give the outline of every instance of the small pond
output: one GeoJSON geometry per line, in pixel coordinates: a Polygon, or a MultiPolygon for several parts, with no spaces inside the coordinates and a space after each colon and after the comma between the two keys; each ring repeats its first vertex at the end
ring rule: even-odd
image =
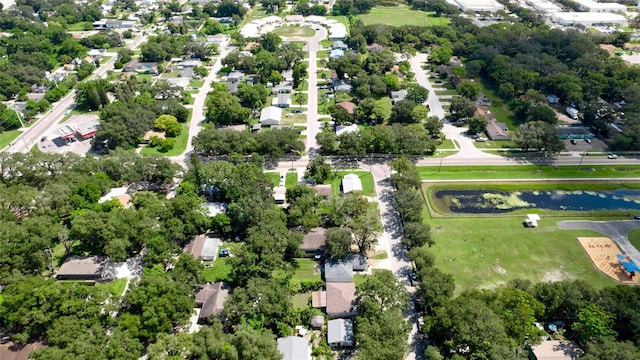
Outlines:
{"type": "Polygon", "coordinates": [[[434,205],[442,210],[458,213],[505,213],[520,209],[526,209],[531,208],[553,210],[584,211],[605,210],[640,210],[640,190],[632,190],[626,189],[606,191],[512,191],[488,190],[450,190],[437,190],[433,192],[434,205]]]}

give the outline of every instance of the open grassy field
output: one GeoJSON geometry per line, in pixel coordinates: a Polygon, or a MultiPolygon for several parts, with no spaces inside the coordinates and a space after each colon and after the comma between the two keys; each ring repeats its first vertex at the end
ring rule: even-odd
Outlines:
{"type": "Polygon", "coordinates": [[[410,25],[424,26],[437,25],[445,25],[449,23],[448,19],[436,17],[433,12],[428,12],[410,9],[407,5],[399,5],[397,6],[378,6],[371,9],[368,14],[359,15],[357,18],[362,21],[365,25],[378,24],[382,24],[395,26],[410,25]]]}
{"type": "Polygon", "coordinates": [[[363,193],[366,196],[375,196],[375,188],[373,176],[370,172],[364,171],[339,171],[336,177],[331,181],[332,189],[332,195],[337,196],[341,194],[341,184],[343,177],[347,174],[356,174],[360,178],[362,183],[363,193]]]}
{"type": "Polygon", "coordinates": [[[437,267],[455,278],[457,294],[464,289],[485,288],[492,288],[513,279],[528,279],[535,283],[542,281],[554,281],[564,279],[584,279],[597,288],[613,285],[613,281],[596,270],[575,238],[579,236],[599,236],[594,232],[585,230],[573,231],[560,230],[557,225],[558,219],[543,218],[538,228],[523,228],[522,218],[489,217],[469,217],[467,218],[451,218],[427,219],[433,229],[440,229],[433,232],[433,237],[437,244],[428,249],[434,254],[437,267]]]}
{"type": "Polygon", "coordinates": [[[491,102],[489,109],[496,119],[497,121],[504,122],[510,130],[515,130],[519,124],[515,114],[512,113],[502,101],[499,96],[495,94],[489,83],[484,80],[478,81],[482,86],[482,92],[488,97],[491,102]]]}
{"type": "Polygon", "coordinates": [[[499,179],[538,179],[571,178],[627,178],[640,177],[640,166],[632,165],[620,165],[613,164],[609,165],[583,165],[581,169],[577,166],[561,166],[555,167],[548,165],[497,166],[442,166],[444,167],[432,166],[418,167],[419,174],[422,179],[433,180],[449,180],[482,179],[490,180],[499,179]]]}
{"type": "Polygon", "coordinates": [[[392,105],[391,103],[391,99],[387,97],[382,97],[382,98],[375,100],[375,109],[378,110],[385,120],[385,121],[388,120],[391,114],[392,105]]]}
{"type": "Polygon", "coordinates": [[[309,308],[309,304],[311,296],[311,292],[305,292],[305,293],[293,295],[292,299],[293,307],[299,310],[301,310],[309,308]]]}
{"type": "Polygon", "coordinates": [[[182,125],[182,130],[180,134],[175,139],[176,141],[174,146],[170,151],[164,152],[159,151],[160,147],[151,147],[147,145],[142,148],[141,153],[142,155],[151,156],[176,156],[180,154],[185,151],[187,145],[188,139],[189,129],[188,124],[182,125]]]}
{"type": "Polygon", "coordinates": [[[284,26],[273,29],[273,32],[281,36],[287,36],[308,37],[313,37],[316,31],[313,29],[308,27],[292,26],[284,26]]]}
{"type": "Polygon", "coordinates": [[[10,130],[8,131],[4,131],[0,133],[0,149],[2,149],[8,145],[16,139],[21,133],[19,130],[10,130]]]}
{"type": "Polygon", "coordinates": [[[277,172],[270,171],[272,172],[264,172],[264,173],[267,177],[271,179],[273,186],[275,187],[279,186],[279,183],[280,173],[276,171],[277,172]]]}

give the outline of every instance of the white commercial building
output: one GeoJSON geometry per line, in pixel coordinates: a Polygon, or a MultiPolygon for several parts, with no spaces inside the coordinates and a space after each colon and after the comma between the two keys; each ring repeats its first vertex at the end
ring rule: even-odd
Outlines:
{"type": "Polygon", "coordinates": [[[472,11],[477,13],[482,12],[494,12],[505,9],[503,5],[494,0],[454,0],[460,10],[464,12],[468,11],[472,11]]]}
{"type": "Polygon", "coordinates": [[[342,40],[346,38],[347,34],[347,30],[345,25],[341,23],[335,23],[330,25],[329,26],[329,40],[342,40]]]}
{"type": "Polygon", "coordinates": [[[605,25],[609,24],[620,25],[627,25],[628,22],[627,18],[621,15],[612,13],[576,12],[560,12],[558,13],[552,14],[552,20],[557,24],[566,26],[579,25],[589,26],[596,25],[605,25]]]}
{"type": "Polygon", "coordinates": [[[526,0],[526,4],[530,6],[539,12],[545,15],[550,15],[554,13],[562,12],[563,11],[561,7],[555,4],[545,0],[526,0]]]}
{"type": "Polygon", "coordinates": [[[615,3],[606,3],[598,2],[591,0],[573,0],[580,5],[580,10],[595,13],[600,13],[617,12],[626,13],[626,6],[621,4],[615,3]]]}

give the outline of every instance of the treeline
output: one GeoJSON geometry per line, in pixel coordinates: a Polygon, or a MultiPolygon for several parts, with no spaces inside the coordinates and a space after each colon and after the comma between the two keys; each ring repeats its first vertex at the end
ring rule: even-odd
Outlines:
{"type": "Polygon", "coordinates": [[[365,126],[359,127],[359,132],[347,132],[337,136],[334,130],[327,127],[317,135],[316,139],[321,148],[322,155],[355,155],[360,156],[372,153],[415,155],[424,155],[433,153],[436,147],[435,142],[423,125],[418,124],[403,125],[399,124],[388,125],[365,126]]]}
{"type": "Polygon", "coordinates": [[[272,158],[280,158],[286,155],[295,155],[304,150],[304,145],[299,138],[300,131],[294,128],[272,129],[256,133],[250,133],[246,131],[239,131],[228,129],[219,129],[211,127],[206,127],[193,139],[194,149],[200,156],[210,157],[234,155],[250,155],[255,154],[272,158]]]}

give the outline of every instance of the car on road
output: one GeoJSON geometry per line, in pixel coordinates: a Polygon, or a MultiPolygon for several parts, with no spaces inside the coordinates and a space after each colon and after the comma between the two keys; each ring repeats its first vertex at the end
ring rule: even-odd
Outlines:
{"type": "Polygon", "coordinates": [[[588,144],[591,144],[591,139],[587,138],[585,138],[585,142],[588,144]]]}
{"type": "Polygon", "coordinates": [[[303,112],[303,110],[301,109],[297,109],[293,111],[294,113],[299,114],[303,112]]]}
{"type": "Polygon", "coordinates": [[[421,316],[419,316],[417,320],[417,328],[419,333],[422,333],[424,329],[424,318],[421,316]]]}
{"type": "Polygon", "coordinates": [[[47,140],[47,137],[45,136],[43,136],[40,141],[43,142],[47,140]]]}
{"type": "Polygon", "coordinates": [[[610,153],[610,154],[607,155],[607,158],[610,159],[617,159],[618,157],[618,155],[610,153]]]}
{"type": "Polygon", "coordinates": [[[572,145],[576,145],[577,143],[578,142],[574,139],[571,139],[570,142],[572,145]]]}
{"type": "Polygon", "coordinates": [[[640,214],[636,215],[635,216],[634,214],[633,219],[637,220],[640,220],[640,214]]]}
{"type": "Polygon", "coordinates": [[[416,286],[413,284],[417,283],[417,279],[418,281],[417,275],[415,271],[411,271],[409,274],[409,279],[411,287],[412,286],[416,286]]]}

